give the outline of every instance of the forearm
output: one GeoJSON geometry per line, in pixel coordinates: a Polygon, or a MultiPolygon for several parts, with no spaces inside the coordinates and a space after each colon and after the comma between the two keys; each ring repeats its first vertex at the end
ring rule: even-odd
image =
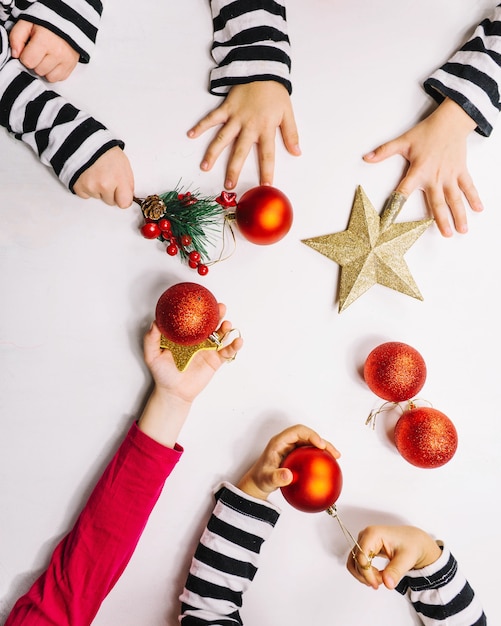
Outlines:
{"type": "Polygon", "coordinates": [[[491,133],[500,109],[499,94],[501,87],[501,4],[493,10],[491,15],[476,28],[471,38],[440,68],[425,81],[424,88],[433,98],[440,102],[447,97],[457,103],[476,123],[476,130],[481,134],[487,136],[491,133]]]}
{"type": "Polygon", "coordinates": [[[63,184],[71,190],[78,177],[96,161],[105,152],[115,146],[123,147],[123,142],[116,138],[99,122],[84,112],[79,110],[56,93],[47,89],[43,81],[27,71],[18,60],[10,58],[0,70],[0,124],[16,137],[30,146],[38,156],[42,163],[52,168],[63,184]]]}
{"type": "Polygon", "coordinates": [[[433,563],[421,569],[411,570],[400,582],[396,588],[400,593],[407,596],[425,626],[436,626],[443,623],[449,626],[486,626],[487,622],[479,601],[468,582],[458,568],[457,562],[448,549],[444,548],[441,556],[433,563]]]}
{"type": "Polygon", "coordinates": [[[103,9],[101,0],[46,0],[42,2],[33,2],[23,9],[13,8],[11,19],[15,21],[22,19],[43,26],[56,34],[69,43],[80,55],[80,62],[88,63],[95,44],[101,15],[103,9]]]}
{"type": "Polygon", "coordinates": [[[191,624],[218,623],[213,620],[224,620],[225,624],[243,624],[239,612],[242,605],[242,597],[256,575],[262,545],[271,533],[279,517],[279,510],[269,503],[251,498],[227,482],[216,494],[217,501],[214,510],[194,555],[185,588],[180,598],[182,605],[181,625],[187,626],[191,624]]]}
{"type": "Polygon", "coordinates": [[[210,92],[216,95],[225,95],[233,85],[257,81],[274,80],[284,85],[290,93],[292,89],[290,79],[291,60],[290,51],[290,43],[287,30],[286,11],[283,0],[211,0],[214,37],[212,55],[218,66],[210,73],[210,92]]]}
{"type": "Polygon", "coordinates": [[[115,584],[129,561],[166,480],[182,454],[182,448],[171,449],[163,447],[145,435],[134,424],[97,484],[71,532],[57,545],[47,569],[35,583],[26,595],[19,599],[4,626],[47,626],[54,623],[60,626],[86,626],[91,623],[103,600],[115,584]]]}

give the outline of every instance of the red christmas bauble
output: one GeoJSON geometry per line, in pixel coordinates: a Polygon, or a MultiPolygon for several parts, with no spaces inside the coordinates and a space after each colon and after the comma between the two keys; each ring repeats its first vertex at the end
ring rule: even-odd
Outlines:
{"type": "Polygon", "coordinates": [[[211,292],[199,284],[190,282],[182,282],[174,285],[165,291],[159,298],[156,308],[156,322],[160,330],[165,337],[176,344],[184,346],[193,346],[207,339],[217,328],[219,321],[219,309],[217,301],[211,292]]]}
{"type": "Polygon", "coordinates": [[[293,474],[292,482],[288,485],[281,488],[282,493],[287,502],[299,510],[312,513],[326,510],[335,503],[341,492],[343,480],[341,470],[336,460],[329,452],[309,445],[297,447],[287,455],[281,466],[290,469],[293,474]]]}
{"type": "Polygon", "coordinates": [[[372,350],[365,361],[363,375],[368,386],[378,396],[388,401],[399,402],[410,400],[421,390],[425,382],[427,372],[424,360],[420,353],[412,347],[402,342],[388,342],[380,345],[372,350]]]}
{"type": "Polygon", "coordinates": [[[456,428],[450,419],[443,413],[433,408],[425,407],[413,407],[403,413],[396,425],[394,431],[394,438],[397,449],[404,459],[415,466],[423,468],[433,468],[441,466],[448,462],[454,455],[457,449],[458,441],[456,428]]]}
{"type": "Polygon", "coordinates": [[[271,186],[262,185],[248,190],[238,202],[235,211],[235,218],[242,235],[252,243],[263,245],[273,244],[283,238],[290,230],[293,219],[293,210],[290,202],[283,192],[271,186]]]}

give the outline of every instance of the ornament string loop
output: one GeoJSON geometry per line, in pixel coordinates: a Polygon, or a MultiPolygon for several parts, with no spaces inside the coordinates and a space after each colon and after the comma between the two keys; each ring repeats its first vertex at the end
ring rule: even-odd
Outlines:
{"type": "Polygon", "coordinates": [[[326,511],[330,516],[336,519],[343,534],[350,548],[353,559],[357,562],[355,547],[362,554],[364,555],[367,561],[367,566],[359,566],[365,569],[370,569],[372,563],[372,559],[376,556],[372,552],[367,556],[364,551],[345,525],[339,516],[337,509],[335,505],[331,505],[326,511]]]}

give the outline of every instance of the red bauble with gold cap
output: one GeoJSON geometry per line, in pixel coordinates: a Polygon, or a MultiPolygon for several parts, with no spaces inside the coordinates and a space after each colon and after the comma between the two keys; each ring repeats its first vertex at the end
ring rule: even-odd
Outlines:
{"type": "Polygon", "coordinates": [[[439,467],[449,462],[456,452],[458,444],[458,438],[456,429],[452,421],[443,413],[433,408],[413,406],[411,402],[411,408],[403,413],[396,425],[394,431],[394,439],[398,451],[409,463],[422,468],[434,468],[439,467]]]}
{"type": "Polygon", "coordinates": [[[219,321],[219,309],[217,301],[213,294],[206,288],[196,283],[188,282],[183,282],[174,285],[165,291],[159,298],[156,308],[156,322],[162,334],[171,341],[182,346],[194,346],[206,340],[217,328],[219,321]]]}
{"type": "Polygon", "coordinates": [[[381,344],[372,350],[365,361],[363,375],[368,386],[374,393],[385,400],[398,403],[412,399],[422,388],[425,382],[427,373],[426,365],[422,356],[416,349],[404,343],[392,341],[381,344]]]}
{"type": "Polygon", "coordinates": [[[281,488],[282,493],[287,502],[300,511],[311,513],[325,511],[337,501],[342,489],[343,479],[340,467],[336,460],[329,452],[310,445],[298,446],[288,454],[281,466],[291,470],[294,478],[290,484],[281,488]]]}
{"type": "Polygon", "coordinates": [[[235,218],[240,231],[245,238],[254,244],[267,245],[272,244],[283,238],[290,230],[293,220],[293,212],[291,204],[286,195],[278,189],[271,186],[263,185],[247,190],[237,203],[235,211],[235,218]]]}

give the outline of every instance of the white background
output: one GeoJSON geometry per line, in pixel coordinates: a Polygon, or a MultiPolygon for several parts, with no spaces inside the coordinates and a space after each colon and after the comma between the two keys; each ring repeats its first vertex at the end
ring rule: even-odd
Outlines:
{"type": "MultiPolygon", "coordinates": [[[[492,625],[500,613],[493,580],[499,569],[499,536],[495,511],[499,484],[499,237],[501,218],[498,204],[501,139],[499,126],[488,140],[475,135],[469,141],[469,168],[485,205],[483,214],[469,214],[470,234],[444,239],[432,225],[404,257],[424,297],[423,302],[377,285],[339,315],[337,308],[338,265],[301,243],[301,239],[346,229],[356,187],[361,184],[378,212],[399,181],[406,163],[399,156],[379,165],[364,164],[360,155],[409,128],[434,106],[421,87],[422,81],[454,51],[495,3],[487,1],[446,0],[292,1],[288,6],[289,31],[293,46],[293,102],[304,156],[293,158],[278,141],[275,184],[287,194],[294,207],[295,221],[287,238],[272,246],[255,246],[238,235],[235,253],[202,278],[138,233],[142,213],[136,205],[124,211],[71,195],[25,146],[0,132],[0,296],[0,613],[2,617],[46,565],[56,542],[67,532],[95,482],[142,407],[151,383],[142,359],[142,338],[161,292],[176,281],[199,280],[229,307],[227,316],[240,330],[246,343],[236,362],[224,367],[196,403],[179,440],[186,452],[167,484],[127,570],[98,613],[95,625],[154,626],[177,623],[178,602],[192,553],[212,507],[211,491],[221,479],[237,480],[273,434],[298,421],[310,425],[341,449],[344,486],[337,508],[353,535],[369,523],[412,523],[447,541],[481,600],[492,625]],[[459,434],[459,448],[451,463],[434,470],[417,469],[398,455],[391,441],[391,416],[382,416],[375,431],[364,425],[367,414],[381,404],[359,376],[365,357],[379,342],[404,341],[422,352],[429,374],[420,396],[453,419],[459,434]]],[[[198,140],[187,140],[185,130],[220,101],[207,92],[212,28],[208,4],[203,0],[138,4],[128,0],[107,1],[95,53],[89,66],[80,66],[58,91],[105,123],[126,142],[139,196],[173,189],[179,181],[210,196],[222,190],[225,158],[208,174],[197,168],[212,133],[198,140]]],[[[348,547],[337,523],[325,514],[298,513],[277,492],[271,498],[283,511],[276,530],[264,548],[261,568],[244,601],[243,619],[247,625],[417,624],[406,600],[394,592],[364,588],[343,569],[348,547]]],[[[397,221],[426,218],[424,196],[417,190],[407,202],[397,221]]],[[[257,165],[250,157],[237,188],[239,195],[257,184],[257,165]]]]}

